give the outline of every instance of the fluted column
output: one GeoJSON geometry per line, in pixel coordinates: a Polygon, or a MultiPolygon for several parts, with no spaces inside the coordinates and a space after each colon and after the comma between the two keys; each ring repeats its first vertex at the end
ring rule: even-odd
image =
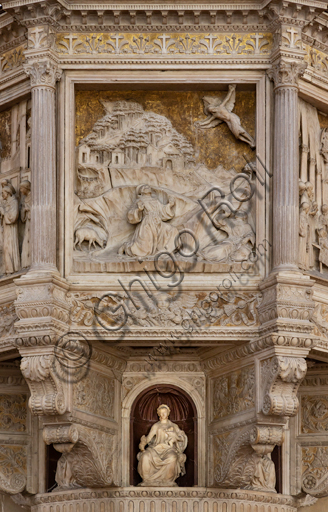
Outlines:
{"type": "Polygon", "coordinates": [[[298,191],[299,169],[298,126],[298,79],[306,67],[305,63],[279,59],[268,73],[270,77],[274,80],[275,90],[274,160],[273,169],[273,263],[274,271],[281,270],[298,270],[299,195],[298,191]]]}
{"type": "Polygon", "coordinates": [[[60,79],[61,73],[55,62],[50,59],[25,64],[25,71],[30,76],[32,92],[32,124],[31,157],[32,178],[31,183],[32,194],[31,221],[31,271],[41,271],[50,272],[57,271],[56,264],[56,164],[55,115],[55,89],[56,81],[60,79]]]}

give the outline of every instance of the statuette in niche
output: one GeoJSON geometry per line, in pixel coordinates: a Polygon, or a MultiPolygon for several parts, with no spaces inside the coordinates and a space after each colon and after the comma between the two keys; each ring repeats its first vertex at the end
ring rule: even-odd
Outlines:
{"type": "Polygon", "coordinates": [[[15,272],[20,269],[20,256],[19,252],[18,229],[19,208],[18,201],[15,196],[15,189],[8,180],[2,181],[2,204],[0,207],[0,215],[3,228],[3,254],[5,270],[7,274],[15,272]]]}
{"type": "Polygon", "coordinates": [[[24,235],[23,239],[21,257],[21,262],[22,268],[29,267],[31,262],[30,247],[30,233],[31,211],[31,183],[27,180],[25,180],[20,183],[21,205],[21,209],[20,214],[21,220],[25,225],[24,235]]]}
{"type": "Polygon", "coordinates": [[[187,446],[188,439],[185,433],[175,424],[168,419],[170,411],[168,406],[163,404],[158,407],[157,412],[160,420],[152,426],[148,435],[142,435],[139,446],[140,451],[137,456],[138,462],[137,470],[143,480],[140,486],[177,486],[175,481],[180,475],[185,475],[185,467],[186,455],[183,453],[187,446]]]}
{"type": "Polygon", "coordinates": [[[254,140],[241,125],[241,122],[239,116],[232,112],[236,99],[236,85],[229,85],[229,92],[222,102],[221,99],[209,96],[203,96],[204,108],[204,113],[208,116],[206,120],[197,123],[201,128],[206,129],[212,128],[217,126],[223,122],[227,124],[230,130],[236,138],[245,142],[253,149],[255,148],[255,142],[254,140]]]}

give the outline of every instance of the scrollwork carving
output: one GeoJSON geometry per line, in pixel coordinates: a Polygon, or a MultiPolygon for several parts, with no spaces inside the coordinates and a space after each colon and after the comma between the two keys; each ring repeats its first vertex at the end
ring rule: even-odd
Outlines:
{"type": "Polygon", "coordinates": [[[25,447],[6,445],[2,445],[0,448],[0,491],[9,494],[16,494],[22,492],[26,485],[26,458],[25,447]]]}
{"type": "Polygon", "coordinates": [[[63,383],[59,376],[61,371],[59,364],[56,360],[54,355],[46,354],[48,355],[35,355],[27,357],[23,357],[21,363],[21,370],[26,380],[32,395],[29,400],[29,406],[33,414],[38,415],[52,415],[63,414],[66,410],[66,401],[63,383]]]}
{"type": "Polygon", "coordinates": [[[265,415],[294,416],[298,410],[299,402],[296,395],[299,387],[306,374],[307,368],[305,358],[295,358],[280,356],[275,356],[263,362],[261,370],[262,376],[262,381],[266,386],[266,390],[263,401],[262,410],[265,415]]]}
{"type": "Polygon", "coordinates": [[[302,490],[308,494],[317,498],[323,497],[328,495],[328,447],[315,447],[302,447],[302,464],[304,470],[302,476],[302,490]]]}

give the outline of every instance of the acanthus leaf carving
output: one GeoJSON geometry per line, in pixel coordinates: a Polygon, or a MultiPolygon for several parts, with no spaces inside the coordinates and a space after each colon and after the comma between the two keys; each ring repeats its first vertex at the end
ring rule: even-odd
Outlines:
{"type": "Polygon", "coordinates": [[[22,492],[25,488],[27,482],[26,477],[26,458],[25,447],[21,447],[9,445],[2,445],[0,448],[0,492],[8,494],[16,494],[22,492]]]}
{"type": "Polygon", "coordinates": [[[272,358],[264,361],[261,368],[262,378],[262,382],[265,386],[265,390],[262,408],[262,412],[266,415],[291,416],[295,415],[298,409],[299,403],[297,396],[298,389],[302,381],[306,374],[307,368],[306,362],[304,358],[296,358],[280,356],[275,356],[272,358]]]}
{"type": "Polygon", "coordinates": [[[219,435],[213,437],[214,447],[214,485],[219,487],[238,488],[275,492],[276,477],[274,464],[271,459],[271,452],[276,444],[281,445],[283,438],[283,433],[282,428],[276,427],[258,427],[248,427],[219,435]]]}
{"type": "Polygon", "coordinates": [[[278,63],[274,64],[271,69],[268,70],[267,73],[270,79],[273,80],[276,88],[284,86],[287,87],[297,87],[299,78],[301,77],[307,67],[307,63],[304,61],[289,61],[281,59],[278,63]]]}
{"type": "Polygon", "coordinates": [[[55,88],[56,82],[60,80],[63,71],[59,69],[56,63],[49,59],[33,62],[29,62],[23,65],[26,74],[30,76],[31,82],[31,87],[41,87],[43,86],[48,87],[55,88]]]}
{"type": "Polygon", "coordinates": [[[328,496],[328,447],[324,446],[311,446],[309,447],[302,447],[302,464],[303,468],[302,481],[302,490],[308,494],[317,498],[328,496]]]}
{"type": "Polygon", "coordinates": [[[47,426],[44,431],[44,439],[47,444],[53,443],[56,450],[63,454],[57,463],[56,481],[60,489],[65,489],[83,487],[103,487],[113,485],[114,476],[113,465],[113,460],[115,456],[114,447],[114,437],[110,434],[78,425],[64,425],[60,426],[55,425],[51,426],[47,426]]]}

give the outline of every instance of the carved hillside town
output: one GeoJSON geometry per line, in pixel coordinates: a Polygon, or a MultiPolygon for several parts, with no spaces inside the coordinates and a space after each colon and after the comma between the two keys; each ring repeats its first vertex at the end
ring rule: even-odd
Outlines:
{"type": "Polygon", "coordinates": [[[0,512],[322,512],[328,510],[328,4],[320,0],[191,3],[183,2],[141,3],[63,0],[1,0],[0,17],[0,512]]]}

